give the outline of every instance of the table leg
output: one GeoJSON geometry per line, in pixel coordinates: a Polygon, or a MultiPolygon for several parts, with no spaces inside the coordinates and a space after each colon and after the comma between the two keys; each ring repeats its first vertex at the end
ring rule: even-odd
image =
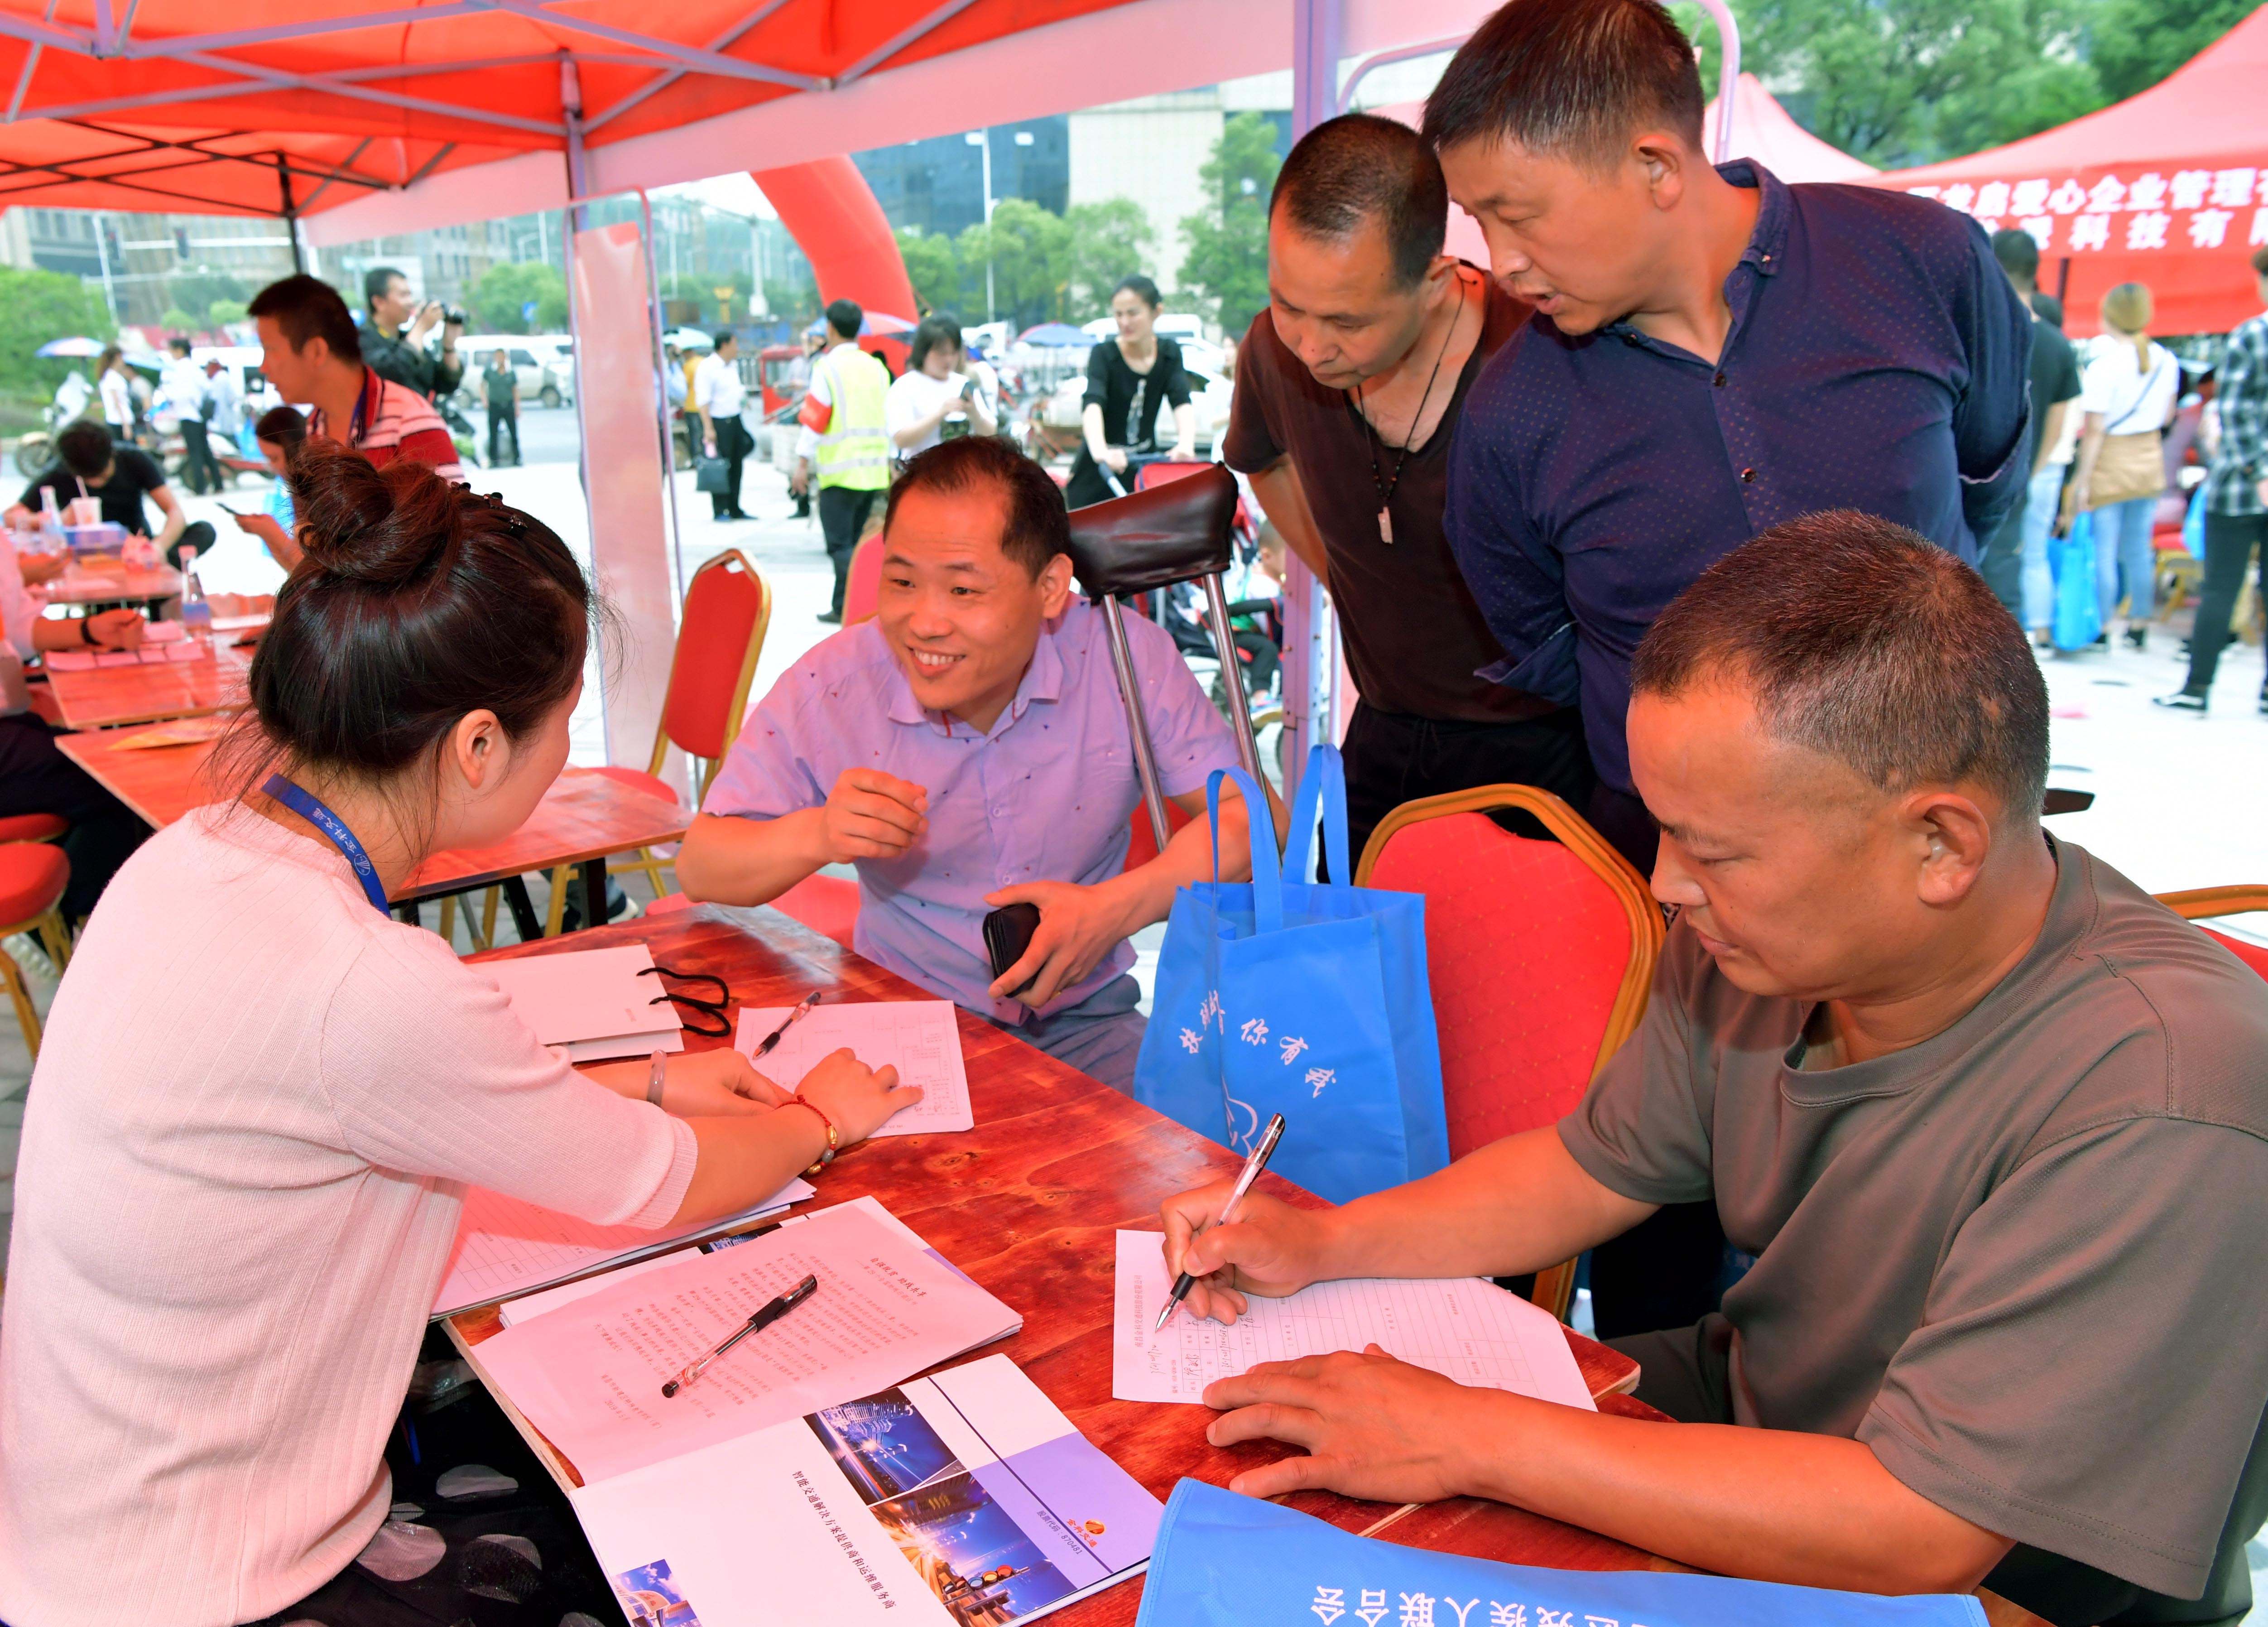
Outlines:
{"type": "Polygon", "coordinates": [[[422,926],[419,901],[410,900],[396,904],[394,912],[397,919],[414,927],[422,926]]]}
{"type": "Polygon", "coordinates": [[[606,863],[603,856],[585,862],[580,867],[584,888],[583,927],[586,928],[606,924],[608,901],[606,863]]]}
{"type": "Polygon", "coordinates": [[[521,942],[535,942],[543,936],[542,922],[534,908],[524,877],[516,875],[504,880],[501,885],[521,942]]]}

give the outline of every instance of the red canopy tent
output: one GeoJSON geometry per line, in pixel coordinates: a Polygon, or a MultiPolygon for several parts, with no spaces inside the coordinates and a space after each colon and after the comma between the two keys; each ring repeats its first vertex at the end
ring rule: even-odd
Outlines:
{"type": "Polygon", "coordinates": [[[1977,217],[1988,230],[2014,225],[2030,232],[2043,247],[2042,284],[2051,291],[2066,280],[2067,332],[2098,332],[2097,301],[2109,288],[2131,280],[2147,283],[2155,297],[2157,331],[2172,334],[2223,331],[2259,311],[2247,255],[2268,241],[2268,6],[2264,6],[2177,72],[2136,97],[2036,136],[1941,165],[1881,175],[1875,183],[1930,196],[1977,217]]]}
{"type": "MultiPolygon", "coordinates": [[[[1739,74],[1727,157],[1756,158],[1781,180],[1790,182],[1857,182],[1872,179],[1879,171],[1803,129],[1752,74],[1739,74]]],[[[1712,99],[1704,113],[1704,151],[1715,151],[1720,99],[1712,99]]]]}

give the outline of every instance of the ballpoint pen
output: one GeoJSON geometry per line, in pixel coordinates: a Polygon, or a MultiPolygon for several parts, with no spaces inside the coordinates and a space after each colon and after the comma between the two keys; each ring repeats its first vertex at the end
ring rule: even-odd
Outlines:
{"type": "Polygon", "coordinates": [[[662,1395],[668,1399],[697,1380],[711,1365],[743,1338],[770,1325],[811,1296],[818,1285],[815,1275],[807,1275],[801,1282],[761,1307],[745,1324],[710,1352],[685,1367],[662,1387],[662,1395]]]}
{"type": "Polygon", "coordinates": [[[751,1061],[762,1058],[775,1047],[789,1028],[821,1002],[823,990],[814,990],[792,1010],[784,1020],[750,1052],[751,1061]]]}
{"type": "MultiPolygon", "coordinates": [[[[1285,1121],[1280,1113],[1273,1115],[1260,1140],[1247,1160],[1241,1174],[1216,1222],[1216,1226],[1231,1223],[1238,1206],[1267,1163],[1283,1134],[1285,1121]]],[[[1162,1329],[1196,1281],[1192,1274],[1186,1270],[1180,1274],[1153,1325],[1153,1332],[1162,1329]]]]}

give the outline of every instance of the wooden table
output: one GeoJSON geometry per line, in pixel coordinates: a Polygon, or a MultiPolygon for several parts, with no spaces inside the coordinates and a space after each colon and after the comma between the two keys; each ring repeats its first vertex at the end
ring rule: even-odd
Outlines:
{"type": "Polygon", "coordinates": [[[129,568],[116,560],[99,563],[76,559],[60,576],[36,588],[36,593],[50,603],[92,607],[110,604],[153,603],[179,595],[184,584],[181,573],[166,563],[148,568],[129,568]]]}
{"type": "MultiPolygon", "coordinates": [[[[581,867],[587,898],[605,897],[605,855],[679,840],[690,821],[688,813],[586,769],[566,768],[526,821],[503,843],[486,849],[451,850],[431,856],[391,899],[415,923],[419,901],[501,884],[523,940],[540,940],[543,928],[522,880],[526,873],[571,864],[581,867]]],[[[193,809],[232,795],[234,788],[215,786],[208,771],[213,743],[122,750],[130,730],[57,736],[58,747],[146,821],[161,829],[193,809]]]]}
{"type": "Polygon", "coordinates": [[[68,672],[48,671],[48,682],[63,723],[70,729],[86,730],[204,715],[244,703],[251,650],[236,648],[230,638],[216,638],[210,658],[192,661],[137,664],[68,672]]]}
{"type": "MultiPolygon", "coordinates": [[[[1115,1230],[1155,1228],[1160,1203],[1174,1192],[1236,1173],[1237,1157],[962,1011],[958,1021],[977,1127],[973,1132],[872,1140],[844,1153],[815,1181],[821,1190],[806,1211],[873,1194],[961,1269],[1025,1315],[1021,1332],[1000,1345],[1084,1433],[1162,1501],[1184,1475],[1218,1483],[1292,1450],[1272,1441],[1216,1450],[1204,1440],[1204,1408],[1120,1402],[1110,1396],[1115,1230]]],[[[706,907],[611,928],[574,944],[646,942],[659,963],[725,977],[734,1005],[790,1005],[817,986],[850,1001],[932,997],[772,910],[759,914],[760,932],[706,907]]],[[[1469,1498],[1420,1508],[1364,1502],[1326,1492],[1300,1492],[1282,1500],[1342,1528],[1434,1550],[1568,1569],[1675,1568],[1622,1542],[1506,1506],[1469,1498]]],[[[1635,1384],[1638,1368],[1628,1358],[1568,1330],[1578,1364],[1604,1409],[1659,1419],[1660,1413],[1615,1392],[1635,1384]]],[[[1142,1592],[1138,1580],[1061,1611],[1066,1627],[1131,1623],[1142,1592]]],[[[479,1344],[502,1329],[493,1307],[450,1318],[450,1334],[477,1370],[479,1344]]],[[[498,1393],[498,1401],[563,1484],[580,1483],[572,1466],[498,1393]]],[[[1322,1201],[1271,1174],[1263,1179],[1280,1198],[1314,1207],[1322,1201]]],[[[539,942],[495,952],[504,958],[553,952],[539,942]]],[[[689,1048],[725,1043],[687,1034],[689,1048]]]]}

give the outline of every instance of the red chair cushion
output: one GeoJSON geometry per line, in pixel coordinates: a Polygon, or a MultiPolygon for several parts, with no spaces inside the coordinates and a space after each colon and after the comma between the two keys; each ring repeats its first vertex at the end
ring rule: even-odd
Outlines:
{"type": "MultiPolygon", "coordinates": [[[[1131,843],[1122,872],[1136,869],[1155,858],[1159,853],[1145,807],[1138,803],[1130,820],[1131,843]]],[[[1192,816],[1169,800],[1165,806],[1169,840],[1191,821],[1192,816]]]]}
{"type": "Polygon", "coordinates": [[[2228,936],[2208,927],[2199,929],[2228,950],[2264,978],[2268,978],[2268,948],[2228,936]]]}
{"type": "Polygon", "coordinates": [[[1443,1064],[1445,1102],[1453,1158],[1507,1135],[1556,1123],[1578,1103],[1593,1073],[1601,1042],[1633,948],[1630,922],[1614,892],[1575,853],[1557,843],[1514,836],[1479,813],[1462,813],[1406,826],[1390,836],[1367,882],[1373,888],[1425,894],[1427,956],[1443,1064]]]}
{"type": "Polygon", "coordinates": [[[21,842],[44,842],[65,834],[70,828],[69,821],[58,815],[48,814],[33,814],[14,816],[0,817],[0,843],[21,842]]]}
{"type": "Polygon", "coordinates": [[[858,887],[856,880],[814,874],[769,902],[777,909],[847,949],[852,947],[852,938],[858,909],[858,887]]]}
{"type": "Polygon", "coordinates": [[[883,548],[881,537],[878,534],[857,544],[847,576],[843,624],[847,627],[873,617],[878,612],[883,548]]]}
{"type": "Polygon", "coordinates": [[[594,767],[591,771],[612,779],[617,783],[674,806],[682,806],[678,792],[659,777],[641,770],[614,765],[594,767]]]}
{"type": "Polygon", "coordinates": [[[18,842],[0,846],[0,932],[11,932],[55,909],[70,880],[70,863],[60,848],[43,843],[18,842]]]}
{"type": "Polygon", "coordinates": [[[664,722],[667,738],[693,757],[717,760],[738,732],[740,718],[727,716],[748,647],[763,607],[762,583],[734,558],[697,572],[687,596],[665,705],[664,722]]]}

